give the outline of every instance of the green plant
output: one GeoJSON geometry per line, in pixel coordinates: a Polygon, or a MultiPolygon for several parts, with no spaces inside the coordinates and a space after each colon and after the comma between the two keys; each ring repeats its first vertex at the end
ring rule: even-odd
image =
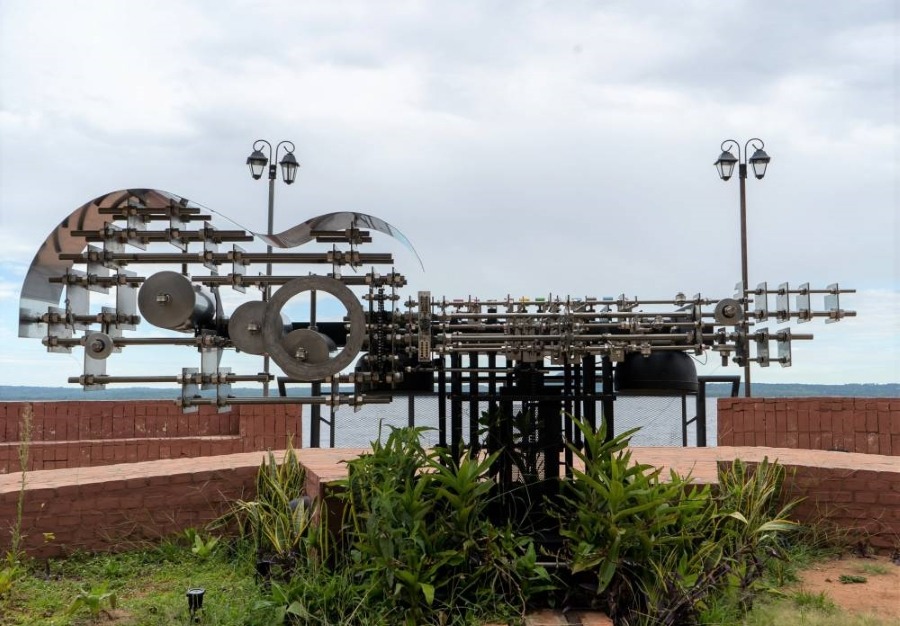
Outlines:
{"type": "Polygon", "coordinates": [[[857,566],[857,570],[865,574],[874,575],[885,575],[891,572],[891,568],[883,563],[874,562],[870,563],[863,563],[857,566]]]}
{"type": "Polygon", "coordinates": [[[21,474],[20,483],[17,501],[16,516],[10,529],[11,535],[10,549],[7,556],[8,560],[20,560],[22,556],[22,543],[24,536],[22,529],[29,456],[33,429],[33,409],[30,403],[24,406],[20,414],[19,431],[19,441],[17,452],[21,474]]]}
{"type": "Polygon", "coordinates": [[[91,588],[86,587],[82,588],[69,608],[67,613],[71,615],[83,609],[87,610],[92,619],[96,620],[100,615],[100,613],[105,611],[104,604],[108,605],[111,610],[115,609],[117,605],[117,595],[115,591],[108,591],[108,582],[104,582],[91,588]]]}
{"type": "Polygon", "coordinates": [[[23,574],[22,568],[17,565],[10,565],[8,564],[0,568],[0,598],[4,597],[13,589],[15,582],[21,578],[23,574]]]}
{"type": "Polygon", "coordinates": [[[596,432],[586,424],[574,419],[583,436],[585,449],[571,448],[585,469],[573,469],[573,480],[565,484],[559,515],[562,535],[569,541],[565,551],[575,575],[586,571],[594,576],[596,596],[613,618],[628,623],[679,624],[696,622],[704,612],[714,607],[717,612],[734,614],[746,609],[768,559],[780,549],[779,539],[797,527],[785,518],[792,505],[778,508],[784,469],[765,460],[752,469],[738,461],[720,473],[718,496],[671,471],[667,481],[662,481],[660,470],[633,462],[627,448],[633,429],[606,441],[605,423],[596,432]]]}
{"type": "Polygon", "coordinates": [[[867,576],[855,575],[850,575],[844,574],[839,576],[839,582],[843,584],[860,584],[868,582],[867,576]]]}
{"type": "MultiPolygon", "coordinates": [[[[20,414],[19,431],[19,441],[17,452],[21,474],[16,507],[16,515],[10,527],[10,547],[5,556],[5,563],[0,570],[0,598],[7,598],[17,582],[25,576],[25,568],[23,564],[24,552],[22,546],[25,536],[22,530],[28,466],[33,427],[33,409],[31,404],[26,404],[20,414]]],[[[47,538],[45,533],[45,543],[47,538]]]]}
{"type": "Polygon", "coordinates": [[[252,541],[258,558],[274,559],[288,573],[295,568],[301,560],[311,558],[315,552],[315,558],[324,558],[328,550],[327,533],[317,531],[319,525],[313,523],[313,519],[321,519],[319,508],[312,505],[302,496],[305,479],[305,473],[290,442],[280,464],[270,451],[258,470],[256,482],[257,491],[255,500],[240,500],[234,503],[230,512],[218,520],[212,527],[224,526],[236,520],[242,536],[252,541]]]}
{"type": "Polygon", "coordinates": [[[281,626],[285,624],[364,624],[381,622],[376,612],[367,606],[364,588],[353,580],[351,572],[344,568],[333,572],[323,568],[304,568],[289,580],[283,582],[273,581],[266,597],[256,602],[254,608],[256,623],[271,626],[281,626]]]}
{"type": "Polygon", "coordinates": [[[193,544],[191,548],[191,553],[201,559],[207,559],[212,555],[218,546],[219,540],[217,537],[211,536],[205,540],[203,538],[198,532],[194,537],[193,544]]]}
{"type": "Polygon", "coordinates": [[[488,615],[521,616],[528,596],[551,582],[548,572],[538,564],[532,539],[519,535],[512,527],[495,525],[488,519],[487,508],[492,497],[493,483],[488,476],[498,453],[479,459],[460,451],[458,460],[450,451],[427,451],[420,445],[421,429],[392,429],[386,440],[373,443],[371,453],[350,461],[343,494],[347,507],[347,543],[350,549],[346,565],[355,580],[365,586],[368,605],[378,607],[391,624],[461,623],[488,615]]]}
{"type": "Polygon", "coordinates": [[[828,614],[833,613],[837,611],[837,607],[825,592],[814,593],[801,590],[793,594],[792,598],[794,605],[801,609],[813,609],[828,614]]]}

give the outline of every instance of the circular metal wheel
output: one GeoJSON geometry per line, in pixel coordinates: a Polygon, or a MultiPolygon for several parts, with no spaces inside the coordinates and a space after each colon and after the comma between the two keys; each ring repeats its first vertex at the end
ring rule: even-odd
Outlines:
{"type": "Polygon", "coordinates": [[[283,344],[289,354],[294,356],[298,361],[314,365],[326,362],[329,358],[331,353],[337,349],[335,342],[327,336],[318,332],[308,329],[299,329],[291,332],[284,337],[283,344]]]}
{"type": "MultiPolygon", "coordinates": [[[[267,307],[267,303],[263,301],[250,301],[243,303],[236,308],[228,322],[228,331],[230,339],[237,349],[248,354],[261,355],[265,354],[265,343],[263,337],[263,329],[267,307]]],[[[282,333],[286,334],[291,332],[291,324],[288,318],[282,314],[282,333]]]]}
{"type": "Polygon", "coordinates": [[[100,332],[92,332],[86,335],[85,342],[85,354],[89,357],[96,360],[104,360],[112,353],[115,347],[113,341],[107,334],[100,332]]]}
{"type": "Polygon", "coordinates": [[[210,322],[215,316],[215,306],[212,294],[200,285],[193,285],[188,277],[173,271],[161,271],[149,277],[140,288],[138,295],[139,310],[146,320],[157,327],[181,331],[190,331],[196,326],[200,326],[210,322]]]}
{"type": "Polygon", "coordinates": [[[730,298],[726,298],[719,301],[716,306],[714,312],[714,318],[716,323],[724,325],[738,325],[743,319],[743,311],[741,303],[738,300],[730,298]]]}
{"type": "Polygon", "coordinates": [[[294,379],[305,382],[316,381],[337,373],[350,365],[361,350],[365,336],[365,315],[357,296],[339,280],[320,276],[309,276],[294,279],[286,283],[272,295],[266,308],[263,335],[266,350],[270,356],[283,371],[294,379]],[[319,334],[312,330],[298,335],[299,331],[294,331],[284,338],[281,310],[290,299],[303,292],[312,290],[325,292],[336,298],[346,309],[349,321],[349,331],[344,348],[335,356],[316,363],[310,362],[309,356],[313,351],[320,359],[323,348],[323,339],[314,337],[308,333],[319,334]]]}

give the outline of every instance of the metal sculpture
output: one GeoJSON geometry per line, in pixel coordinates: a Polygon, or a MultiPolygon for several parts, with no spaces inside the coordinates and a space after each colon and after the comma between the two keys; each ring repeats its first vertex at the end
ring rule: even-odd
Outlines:
{"type": "Polygon", "coordinates": [[[596,424],[598,408],[611,427],[615,396],[625,394],[696,394],[697,373],[690,355],[719,354],[723,363],[791,366],[793,341],[812,339],[811,335],[751,326],[745,310],[757,325],[767,320],[807,322],[820,316],[833,323],[856,313],[841,308],[840,295],[853,292],[833,284],[824,289],[758,286],[750,290],[739,284],[733,297],[675,296],[669,299],[548,297],[541,299],[447,299],[423,290],[401,302],[400,290],[408,283],[395,269],[392,254],[363,252],[375,231],[396,238],[419,259],[408,240],[391,224],[368,214],[345,212],[319,216],[273,236],[213,227],[212,216],[186,199],[160,190],[139,189],[110,192],[77,209],[51,233],[37,254],[25,278],[20,301],[20,337],[40,338],[50,352],[84,351],[83,374],[68,380],[92,391],[110,384],[172,383],[181,387],[177,400],[186,412],[211,403],[224,412],[233,404],[303,403],[312,406],[316,428],[322,406],[329,407],[332,427],[337,407],[389,402],[396,395],[437,395],[439,443],[457,451],[504,450],[495,471],[505,484],[528,478],[553,479],[572,466],[565,442],[579,443],[572,416],[596,424]],[[303,382],[310,386],[309,396],[234,397],[231,384],[268,383],[269,374],[235,373],[220,364],[227,349],[272,358],[285,374],[278,382],[303,382]],[[106,371],[122,352],[148,345],[190,347],[199,351],[199,367],[120,377],[106,371]],[[329,294],[345,308],[343,322],[316,322],[316,294],[329,294]],[[301,274],[251,273],[252,264],[325,266],[331,271],[301,274]],[[309,321],[291,321],[282,313],[287,302],[301,295],[311,298],[309,321]],[[227,313],[220,288],[226,287],[244,295],[245,301],[227,313]],[[91,309],[90,294],[115,292],[115,305],[91,309]],[[175,336],[128,336],[149,325],[180,333],[175,336]],[[292,249],[311,242],[331,244],[331,251],[300,253],[292,249]],[[247,252],[237,244],[257,240],[273,248],[271,252],[247,252]],[[825,294],[824,309],[813,309],[811,295],[825,294]],[[345,275],[343,270],[369,267],[365,274],[345,275]],[[160,265],[176,267],[154,272],[144,271],[160,265]],[[200,390],[215,390],[215,397],[199,394],[200,390]],[[248,287],[260,289],[261,297],[247,292],[248,287]],[[375,272],[375,266],[391,266],[387,272],[375,272]],[[167,245],[170,251],[149,250],[167,245]],[[769,348],[775,340],[777,357],[769,348]]]}

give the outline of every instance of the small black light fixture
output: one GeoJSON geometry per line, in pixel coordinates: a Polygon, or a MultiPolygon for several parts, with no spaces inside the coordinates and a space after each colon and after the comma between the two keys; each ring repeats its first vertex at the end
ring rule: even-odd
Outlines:
{"type": "Polygon", "coordinates": [[[749,161],[753,169],[755,177],[758,179],[762,179],[765,174],[767,166],[770,160],[769,156],[760,146],[750,158],[749,161]]]}
{"type": "Polygon", "coordinates": [[[194,621],[196,612],[202,609],[203,605],[203,600],[205,592],[205,588],[189,588],[186,593],[191,620],[194,621]]]}
{"type": "Polygon", "coordinates": [[[258,580],[267,581],[271,578],[271,571],[274,560],[262,558],[256,561],[256,575],[258,580]]]}
{"type": "Polygon", "coordinates": [[[283,181],[289,185],[295,181],[299,165],[297,160],[292,151],[287,151],[280,162],[282,169],[283,181]]]}
{"type": "Polygon", "coordinates": [[[730,151],[724,150],[723,151],[714,165],[715,165],[718,171],[720,178],[725,181],[729,180],[733,173],[735,165],[737,164],[738,160],[730,151]]]}
{"type": "Polygon", "coordinates": [[[268,163],[268,159],[262,151],[258,149],[254,149],[250,156],[247,159],[247,165],[249,166],[252,177],[256,180],[260,179],[268,163]]]}

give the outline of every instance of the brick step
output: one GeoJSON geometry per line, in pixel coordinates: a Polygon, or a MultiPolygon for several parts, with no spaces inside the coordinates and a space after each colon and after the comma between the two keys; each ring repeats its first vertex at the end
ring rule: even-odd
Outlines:
{"type": "MultiPolygon", "coordinates": [[[[75,441],[46,441],[32,442],[29,447],[29,471],[45,470],[139,462],[188,457],[200,457],[233,454],[243,451],[243,441],[240,435],[208,435],[202,436],[168,437],[133,437],[109,439],[90,439],[75,441]]],[[[0,443],[0,474],[20,472],[18,453],[19,443],[0,443]]]]}

